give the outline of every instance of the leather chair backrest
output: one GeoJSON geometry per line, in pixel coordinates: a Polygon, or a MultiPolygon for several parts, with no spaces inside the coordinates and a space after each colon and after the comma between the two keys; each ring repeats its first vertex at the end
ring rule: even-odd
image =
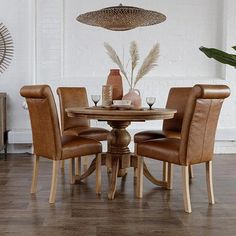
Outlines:
{"type": "Polygon", "coordinates": [[[189,95],[191,91],[192,87],[174,87],[170,89],[167,101],[166,108],[173,109],[177,109],[177,113],[175,115],[173,119],[170,119],[164,120],[163,125],[163,130],[173,131],[177,132],[181,132],[183,119],[186,105],[188,100],[189,95]]]}
{"type": "Polygon", "coordinates": [[[223,101],[230,95],[230,89],[225,85],[195,85],[192,89],[186,106],[181,134],[181,141],[179,155],[180,153],[180,162],[182,165],[195,164],[212,160],[213,156],[215,137],[216,130],[219,116],[223,101]]]}
{"type": "Polygon", "coordinates": [[[80,119],[76,118],[68,117],[65,111],[66,108],[75,107],[88,107],[88,100],[87,95],[86,88],[82,87],[60,87],[57,89],[57,93],[59,97],[60,105],[61,122],[61,126],[62,132],[70,128],[81,127],[89,127],[90,123],[88,119],[84,118],[80,118],[80,119]]]}
{"type": "Polygon", "coordinates": [[[52,92],[48,85],[34,85],[30,86],[24,86],[20,91],[21,96],[25,97],[28,106],[30,117],[32,130],[33,140],[34,153],[37,155],[46,157],[52,159],[60,159],[61,147],[61,139],[59,123],[56,106],[52,92]]]}

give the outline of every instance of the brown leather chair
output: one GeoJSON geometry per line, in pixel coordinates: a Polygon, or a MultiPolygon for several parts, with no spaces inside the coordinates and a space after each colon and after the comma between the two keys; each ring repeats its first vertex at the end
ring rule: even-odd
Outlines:
{"type": "MultiPolygon", "coordinates": [[[[87,138],[91,138],[99,141],[103,141],[107,140],[107,136],[109,131],[103,128],[94,127],[90,127],[90,121],[86,118],[79,118],[81,119],[76,118],[68,117],[65,111],[66,108],[73,107],[89,107],[87,95],[86,88],[82,87],[59,87],[57,90],[57,95],[58,93],[60,103],[61,125],[62,135],[73,135],[87,138]]],[[[78,161],[76,165],[76,174],[79,175],[80,173],[80,162],[78,161]]],[[[88,164],[84,164],[86,170],[88,164]]]]}
{"type": "Polygon", "coordinates": [[[206,163],[206,171],[209,203],[213,204],[215,203],[214,199],[212,181],[212,164],[215,136],[218,119],[223,102],[230,94],[230,89],[224,85],[195,85],[192,89],[189,96],[186,107],[181,132],[181,139],[177,138],[164,138],[145,141],[137,144],[138,166],[138,176],[136,193],[138,198],[142,198],[143,172],[143,157],[148,157],[157,160],[168,162],[168,178],[165,184],[166,188],[171,188],[172,182],[172,173],[171,169],[173,164],[182,166],[183,180],[183,191],[185,212],[191,213],[191,206],[189,190],[189,173],[188,169],[190,164],[191,165],[202,163],[206,163]]]}
{"type": "Polygon", "coordinates": [[[71,183],[74,183],[74,175],[73,170],[74,158],[80,156],[96,154],[97,155],[96,164],[97,165],[96,174],[97,179],[96,186],[96,192],[99,193],[101,184],[101,174],[100,170],[102,145],[97,140],[80,137],[65,135],[61,136],[58,117],[54,98],[51,90],[48,85],[35,85],[31,86],[24,86],[20,91],[21,96],[25,97],[28,106],[31,122],[35,159],[33,177],[31,189],[31,193],[36,193],[38,170],[39,157],[44,157],[53,160],[53,170],[49,203],[55,203],[57,181],[58,163],[60,160],[71,159],[71,183]]]}
{"type": "MultiPolygon", "coordinates": [[[[176,138],[180,139],[181,135],[181,131],[183,118],[187,101],[192,88],[193,87],[172,87],[169,92],[167,101],[166,108],[172,109],[176,109],[177,111],[173,119],[164,120],[162,130],[153,130],[143,131],[138,133],[134,135],[135,150],[138,143],[149,140],[163,138],[176,138]]],[[[167,163],[163,161],[163,180],[166,181],[167,179],[167,163]]],[[[193,177],[192,167],[191,169],[190,167],[190,177],[193,177]]]]}

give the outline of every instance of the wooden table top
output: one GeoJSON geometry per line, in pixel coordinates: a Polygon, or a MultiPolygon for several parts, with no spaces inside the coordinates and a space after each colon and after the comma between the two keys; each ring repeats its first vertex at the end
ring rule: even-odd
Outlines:
{"type": "Polygon", "coordinates": [[[116,109],[112,108],[94,107],[89,107],[81,108],[77,107],[73,107],[71,108],[67,108],[66,111],[69,117],[78,117],[85,116],[90,119],[95,119],[103,121],[121,120],[122,121],[135,121],[156,120],[171,119],[177,111],[178,110],[172,109],[158,108],[150,110],[148,108],[134,109],[116,109]]]}

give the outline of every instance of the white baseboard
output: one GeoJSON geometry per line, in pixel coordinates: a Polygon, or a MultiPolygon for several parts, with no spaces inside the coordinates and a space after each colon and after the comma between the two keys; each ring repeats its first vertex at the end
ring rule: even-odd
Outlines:
{"type": "Polygon", "coordinates": [[[33,152],[32,144],[25,144],[21,143],[23,144],[8,144],[8,151],[6,152],[11,153],[28,153],[32,154],[33,152]]]}
{"type": "Polygon", "coordinates": [[[31,144],[32,142],[32,134],[30,129],[12,129],[14,130],[10,130],[8,134],[8,143],[11,144],[31,144]]]}
{"type": "Polygon", "coordinates": [[[215,142],[214,153],[217,154],[236,154],[236,141],[217,141],[215,142]]]}
{"type": "MultiPolygon", "coordinates": [[[[11,153],[17,153],[32,152],[32,137],[31,130],[13,130],[9,132],[8,142],[9,142],[8,152],[11,153]]],[[[236,153],[236,129],[219,129],[217,132],[216,137],[215,148],[214,152],[218,154],[228,153],[236,153]]],[[[129,131],[131,135],[132,138],[134,136],[133,135],[142,130],[136,129],[129,129],[129,131]]],[[[132,151],[133,145],[131,143],[130,147],[132,151]]]]}

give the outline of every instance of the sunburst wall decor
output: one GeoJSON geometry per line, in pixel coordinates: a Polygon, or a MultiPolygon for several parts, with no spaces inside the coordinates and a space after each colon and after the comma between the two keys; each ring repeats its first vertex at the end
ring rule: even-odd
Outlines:
{"type": "Polygon", "coordinates": [[[14,50],[12,37],[11,37],[10,33],[6,27],[3,23],[0,23],[0,73],[2,73],[6,70],[10,63],[12,59],[14,50]]]}

